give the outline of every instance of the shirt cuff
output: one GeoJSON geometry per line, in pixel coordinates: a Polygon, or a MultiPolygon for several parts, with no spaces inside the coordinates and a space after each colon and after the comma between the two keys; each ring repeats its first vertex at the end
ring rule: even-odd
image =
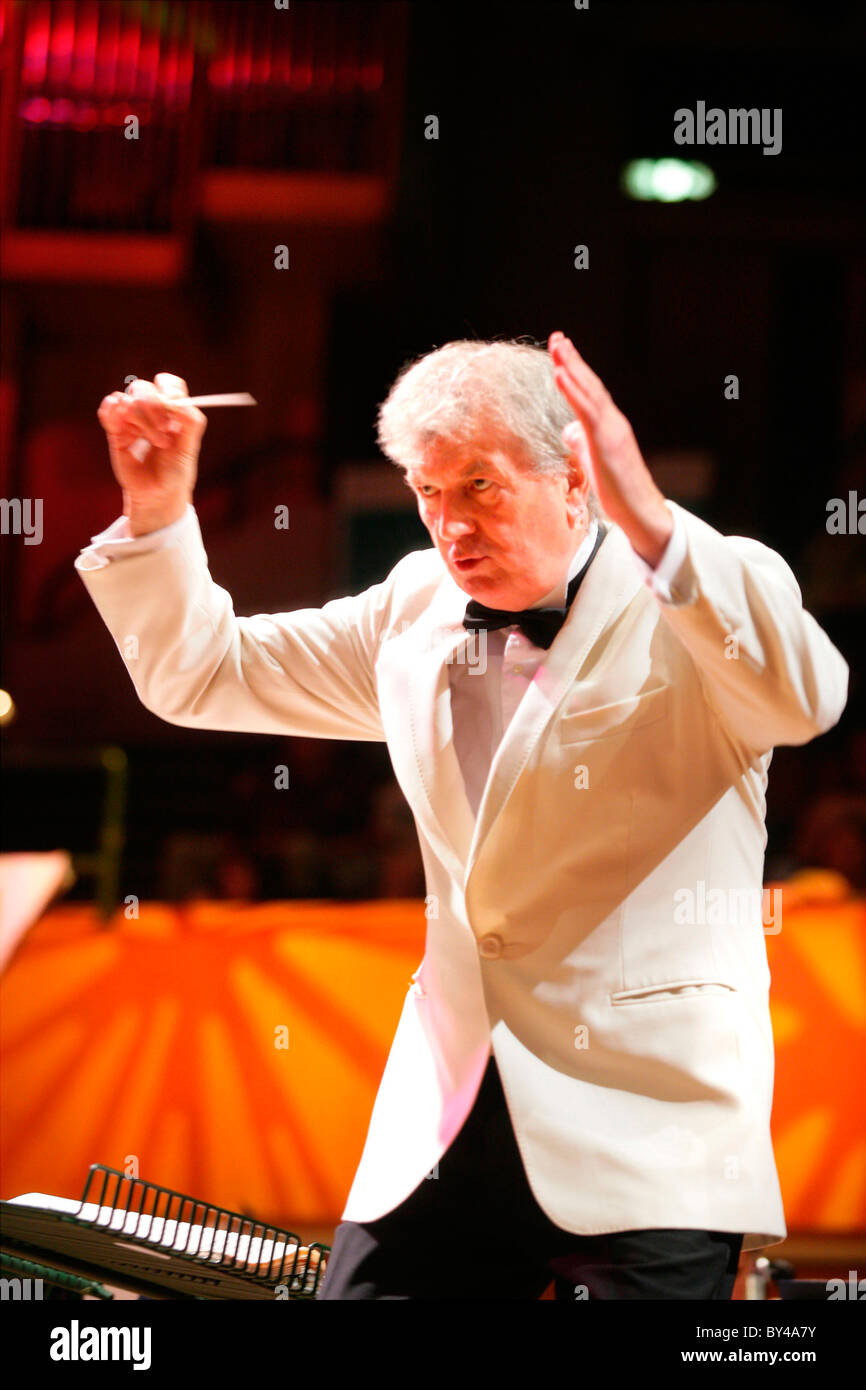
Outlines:
{"type": "Polygon", "coordinates": [[[103,568],[113,560],[162,548],[172,543],[181,530],[187,524],[194,509],[190,502],[185,513],[177,520],[162,528],[137,536],[131,536],[128,518],[124,516],[119,517],[106,529],[91,538],[91,544],[81,550],[75,561],[75,569],[86,571],[103,568]]]}
{"type": "Polygon", "coordinates": [[[665,499],[666,505],[673,519],[673,530],[664,551],[655,568],[651,567],[633,548],[632,554],[644,581],[656,596],[664,602],[672,602],[674,597],[672,590],[673,581],[687,554],[687,545],[685,529],[681,519],[665,499]]]}

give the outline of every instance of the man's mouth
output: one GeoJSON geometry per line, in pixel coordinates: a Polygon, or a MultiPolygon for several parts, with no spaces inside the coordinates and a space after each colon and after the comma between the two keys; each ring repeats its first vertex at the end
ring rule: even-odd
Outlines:
{"type": "Polygon", "coordinates": [[[482,556],[480,557],[454,558],[454,565],[461,571],[469,570],[482,561],[486,557],[482,556]]]}

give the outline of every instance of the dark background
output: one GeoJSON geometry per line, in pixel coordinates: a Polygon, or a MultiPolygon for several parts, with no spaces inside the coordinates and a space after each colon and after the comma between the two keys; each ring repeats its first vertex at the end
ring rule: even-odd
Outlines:
{"type": "MultiPolygon", "coordinates": [[[[861,663],[866,576],[862,535],[827,535],[827,500],[866,488],[866,284],[863,132],[864,34],[859,4],[567,4],[318,3],[296,0],[281,14],[266,2],[151,6],[105,3],[3,5],[3,496],[44,499],[43,544],[3,535],[3,680],[17,711],[4,728],[4,848],[93,848],[104,788],[100,770],[73,765],[107,743],[124,747],[130,762],[121,892],[143,896],[353,897],[424,894],[414,827],[383,746],[195,732],[168,726],[140,706],[114,646],[72,566],[79,549],[121,511],[95,409],[128,375],[175,371],[196,391],[251,390],[258,408],[211,413],[196,500],[212,572],[243,614],[311,606],[381,579],[403,552],[430,543],[406,497],[396,501],[374,439],[375,410],[403,362],[454,338],[570,335],[626,413],[664,491],[724,532],[751,535],[776,548],[795,570],[807,603],[852,666],[850,704],[838,728],[804,749],[777,749],[770,778],[768,878],[819,863],[866,889],[866,770],[861,663]],[[754,146],[676,147],[673,113],[702,99],[708,106],[782,108],[782,152],[770,157],[754,146]],[[716,172],[718,190],[702,202],[642,204],[623,196],[619,176],[630,158],[699,157],[716,172]],[[122,119],[140,113],[140,140],[123,139],[122,119]],[[273,507],[290,506],[290,530],[274,531],[273,507]],[[274,245],[290,248],[289,270],[274,269],[274,245]],[[289,767],[290,789],[274,790],[275,766],[289,767]],[[737,374],[740,399],[725,400],[724,378],[737,374]],[[589,269],[573,268],[577,244],[589,247],[589,269]],[[428,115],[439,117],[439,139],[424,139],[428,115]]],[[[83,874],[71,896],[94,891],[83,874]]]]}

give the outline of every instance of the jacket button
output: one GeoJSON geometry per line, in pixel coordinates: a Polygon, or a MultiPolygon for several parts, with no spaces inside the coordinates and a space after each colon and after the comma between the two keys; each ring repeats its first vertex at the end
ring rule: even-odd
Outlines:
{"type": "Polygon", "coordinates": [[[497,934],[489,934],[481,938],[479,945],[479,952],[482,957],[486,959],[496,959],[500,957],[503,947],[502,939],[497,934]]]}

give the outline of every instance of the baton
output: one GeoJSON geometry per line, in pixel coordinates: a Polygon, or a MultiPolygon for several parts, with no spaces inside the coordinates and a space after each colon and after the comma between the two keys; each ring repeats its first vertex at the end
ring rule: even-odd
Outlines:
{"type": "MultiPolygon", "coordinates": [[[[179,403],[187,404],[201,408],[207,408],[225,406],[245,406],[258,404],[255,398],[247,391],[237,393],[223,393],[177,398],[179,403]]],[[[139,437],[130,447],[129,451],[138,461],[142,463],[147,450],[150,446],[149,441],[139,437]]]]}

